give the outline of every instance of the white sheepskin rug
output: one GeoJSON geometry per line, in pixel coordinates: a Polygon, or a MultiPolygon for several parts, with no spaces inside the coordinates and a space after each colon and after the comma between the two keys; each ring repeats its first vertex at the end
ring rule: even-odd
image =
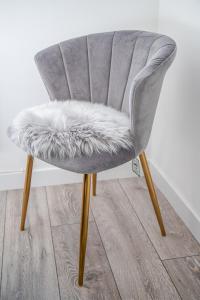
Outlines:
{"type": "Polygon", "coordinates": [[[111,153],[116,153],[120,149],[133,149],[133,138],[130,132],[130,122],[127,115],[107,106],[100,104],[94,104],[90,102],[71,100],[65,101],[56,101],[27,109],[21,112],[14,120],[12,124],[8,129],[8,135],[13,142],[30,154],[37,157],[47,159],[56,158],[60,159],[71,158],[84,155],[90,156],[94,153],[106,152],[111,153]]]}

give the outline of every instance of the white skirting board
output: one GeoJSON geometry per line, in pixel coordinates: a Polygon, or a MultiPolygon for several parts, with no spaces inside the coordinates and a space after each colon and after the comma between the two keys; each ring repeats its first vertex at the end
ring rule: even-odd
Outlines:
{"type": "MultiPolygon", "coordinates": [[[[64,184],[82,182],[82,175],[75,173],[56,168],[57,167],[41,168],[33,169],[32,181],[31,186],[33,187],[64,184]]],[[[0,173],[0,190],[4,190],[19,189],[23,188],[24,176],[25,171],[18,171],[20,172],[0,173]]],[[[131,177],[135,176],[132,170],[132,161],[124,164],[118,167],[102,172],[98,174],[98,178],[101,180],[113,179],[131,177]]]]}
{"type": "Polygon", "coordinates": [[[149,163],[152,174],[153,179],[156,185],[160,190],[166,197],[176,212],[190,230],[196,239],[200,242],[200,218],[193,210],[188,204],[182,196],[178,193],[170,182],[166,177],[152,161],[149,161],[149,163]]]}

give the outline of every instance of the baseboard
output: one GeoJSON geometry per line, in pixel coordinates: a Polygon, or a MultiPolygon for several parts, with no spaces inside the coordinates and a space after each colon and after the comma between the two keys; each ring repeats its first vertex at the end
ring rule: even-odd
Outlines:
{"type": "MultiPolygon", "coordinates": [[[[82,182],[82,175],[75,173],[56,168],[55,166],[50,168],[42,168],[33,170],[32,181],[31,185],[33,187],[53,185],[82,182]]],[[[23,188],[24,174],[23,170],[18,172],[2,173],[0,175],[0,190],[4,190],[19,189],[23,188]]],[[[98,179],[103,180],[119,178],[124,178],[134,176],[134,174],[132,170],[132,166],[131,161],[127,163],[122,165],[118,167],[102,172],[98,174],[98,179]]]]}
{"type": "Polygon", "coordinates": [[[176,212],[186,225],[192,233],[196,239],[200,242],[200,218],[187,203],[182,195],[180,195],[173,186],[168,179],[155,164],[154,162],[150,161],[149,162],[154,182],[164,195],[165,195],[169,202],[175,210],[176,212]]]}

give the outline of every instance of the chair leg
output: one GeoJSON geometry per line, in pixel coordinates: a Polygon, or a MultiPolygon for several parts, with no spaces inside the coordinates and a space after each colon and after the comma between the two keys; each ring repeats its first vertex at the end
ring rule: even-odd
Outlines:
{"type": "Polygon", "coordinates": [[[166,234],[165,230],[161,213],[157,197],[151,174],[150,171],[146,157],[145,152],[142,152],[139,156],[143,170],[146,181],[150,196],[154,209],[160,228],[162,236],[166,236],[166,234]]]}
{"type": "Polygon", "coordinates": [[[80,239],[80,244],[79,263],[79,275],[78,282],[79,286],[82,286],[83,284],[84,269],[85,263],[85,258],[87,241],[88,229],[89,210],[90,194],[90,189],[91,175],[89,174],[84,174],[83,183],[82,202],[82,215],[81,220],[80,239]]]}
{"type": "Polygon", "coordinates": [[[28,155],[27,158],[26,171],[24,184],[23,199],[22,207],[21,220],[20,230],[23,231],[24,229],[26,217],[27,210],[29,197],[31,182],[32,173],[33,163],[33,157],[30,155],[28,155]]]}
{"type": "Polygon", "coordinates": [[[98,174],[94,173],[92,175],[92,195],[95,196],[96,196],[96,187],[97,175],[98,174]]]}

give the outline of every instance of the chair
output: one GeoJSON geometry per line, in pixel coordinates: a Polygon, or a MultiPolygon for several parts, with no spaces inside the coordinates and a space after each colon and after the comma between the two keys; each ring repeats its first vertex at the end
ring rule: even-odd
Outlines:
{"type": "MultiPolygon", "coordinates": [[[[175,57],[176,45],[172,39],[164,35],[142,31],[119,31],[93,34],[68,40],[52,46],[39,52],[34,58],[50,98],[56,106],[39,106],[35,112],[51,109],[50,118],[54,118],[54,110],[59,106],[60,112],[68,114],[68,120],[71,116],[71,107],[74,114],[79,113],[79,123],[85,122],[82,113],[86,104],[86,119],[96,111],[102,110],[100,125],[100,133],[92,135],[90,126],[95,126],[95,118],[87,124],[92,140],[88,142],[88,137],[81,141],[82,150],[77,146],[78,142],[72,133],[74,129],[70,127],[70,136],[64,137],[62,131],[55,137],[54,132],[50,134],[47,127],[51,125],[51,120],[47,120],[49,125],[38,129],[37,133],[31,131],[29,117],[34,119],[33,124],[38,125],[36,117],[32,115],[33,111],[24,111],[22,126],[17,128],[19,122],[15,122],[9,127],[8,134],[13,141],[27,152],[27,159],[20,230],[24,230],[30,189],[33,163],[34,156],[49,163],[64,169],[84,174],[83,179],[82,208],[80,240],[79,273],[78,284],[83,285],[84,268],[87,238],[91,178],[92,180],[92,194],[96,196],[96,188],[97,172],[112,168],[139,156],[151,199],[162,235],[166,235],[158,202],[150,171],[144,151],[147,145],[151,131],[163,80],[166,72],[175,57]],[[114,115],[114,121],[103,125],[102,116],[109,117],[109,113],[114,115]],[[105,139],[103,145],[96,149],[101,136],[105,139]],[[48,137],[45,142],[39,135],[48,132],[48,137]],[[60,157],[60,151],[66,148],[69,149],[60,157]],[[70,140],[73,140],[73,145],[77,150],[71,149],[70,140]],[[76,151],[70,156],[67,151],[76,151]],[[116,132],[116,141],[112,141],[116,132]],[[44,151],[49,151],[46,157],[44,151]],[[58,146],[56,151],[54,145],[58,146]],[[122,115],[123,120],[119,121],[122,115]],[[64,101],[70,99],[74,101],[64,101]],[[126,139],[128,143],[125,147],[126,139]],[[113,146],[113,151],[109,148],[113,146]],[[89,150],[87,154],[85,148],[89,150]]],[[[59,117],[55,121],[59,123],[59,117]]]]}

